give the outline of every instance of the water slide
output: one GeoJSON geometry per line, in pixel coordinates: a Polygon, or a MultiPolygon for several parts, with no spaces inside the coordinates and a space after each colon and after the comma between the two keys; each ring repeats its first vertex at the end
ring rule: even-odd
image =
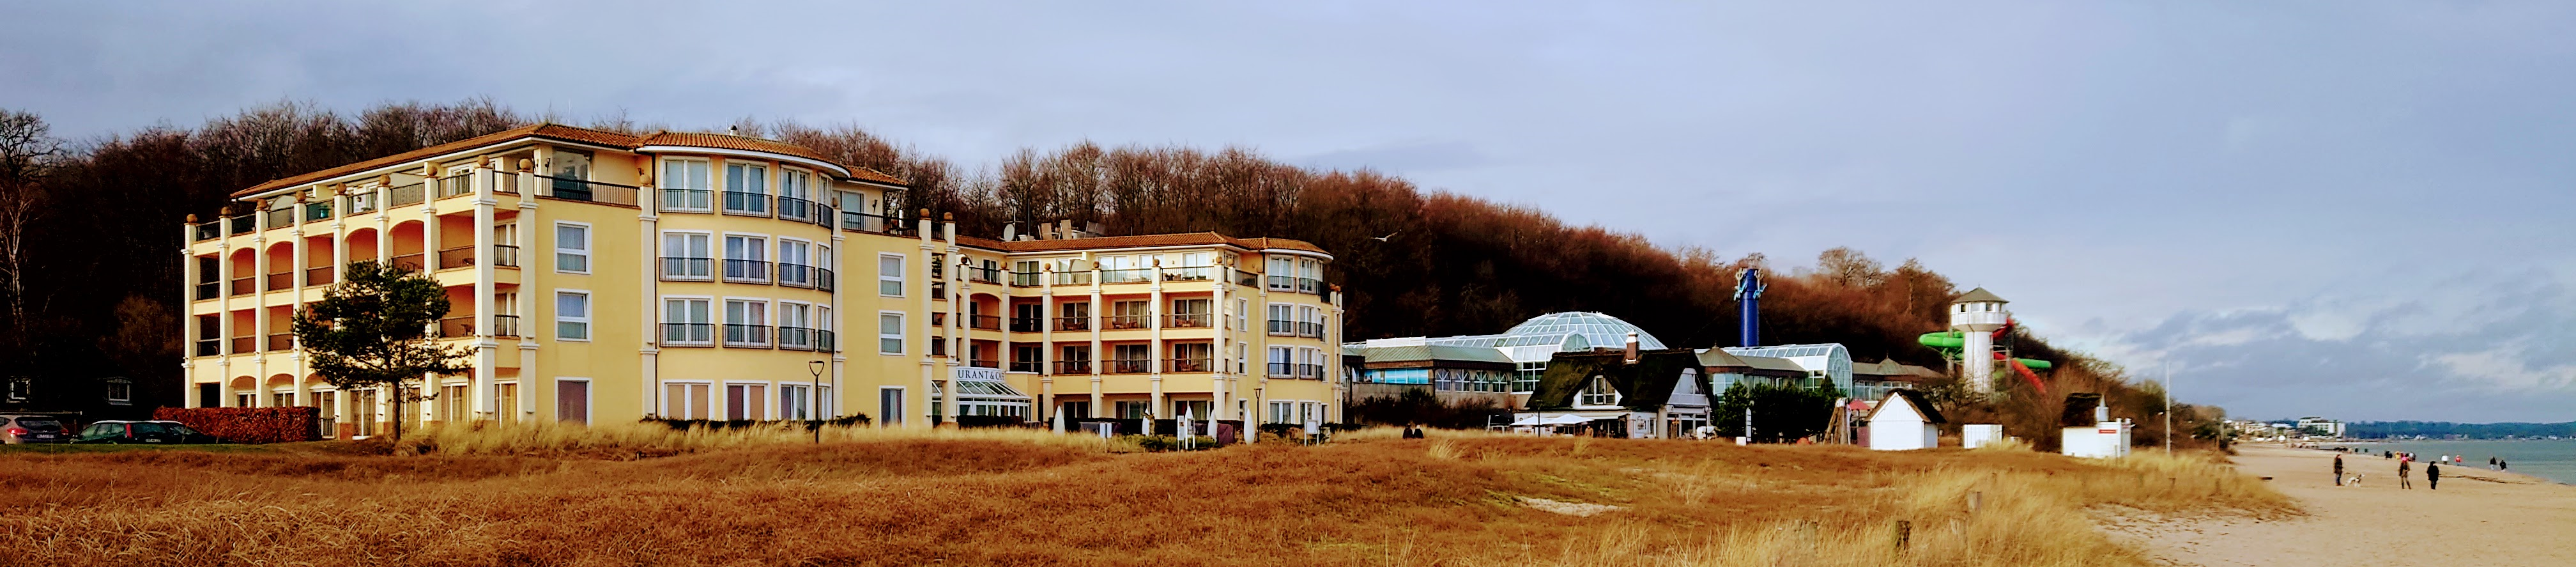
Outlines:
{"type": "MultiPolygon", "coordinates": [[[[1945,331],[1923,334],[1918,339],[1919,344],[1936,349],[1946,356],[1955,358],[1962,355],[1967,340],[1964,331],[1945,331]]],[[[2051,369],[2054,365],[2048,361],[2035,359],[2007,358],[2000,351],[1992,353],[1997,361],[2002,361],[2042,393],[2046,392],[2045,384],[2036,376],[2034,371],[2051,369]]],[[[1999,340],[2012,331],[2012,322],[2008,321],[2006,326],[1993,332],[1992,336],[1999,340]]]]}

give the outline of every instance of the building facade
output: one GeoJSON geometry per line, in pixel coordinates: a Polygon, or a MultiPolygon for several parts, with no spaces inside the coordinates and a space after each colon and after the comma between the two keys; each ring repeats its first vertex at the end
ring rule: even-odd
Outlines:
{"type": "Polygon", "coordinates": [[[336,282],[340,266],[367,259],[426,272],[446,288],[453,307],[437,329],[438,340],[471,349],[473,372],[426,378],[419,388],[431,399],[398,417],[415,422],[555,420],[594,423],[649,418],[772,420],[868,415],[880,426],[923,427],[971,415],[1012,422],[1066,417],[1211,416],[1255,423],[1337,418],[1345,386],[1335,346],[1343,313],[1321,270],[1333,257],[1307,242],[1208,233],[1094,237],[1061,224],[997,239],[959,235],[954,224],[900,214],[905,183],[889,175],[840,164],[809,148],[763,139],[697,133],[628,134],[541,124],[264,183],[236,193],[236,214],[185,227],[187,406],[311,406],[360,436],[394,421],[385,391],[338,391],[312,372],[291,336],[293,314],[336,282]]]}

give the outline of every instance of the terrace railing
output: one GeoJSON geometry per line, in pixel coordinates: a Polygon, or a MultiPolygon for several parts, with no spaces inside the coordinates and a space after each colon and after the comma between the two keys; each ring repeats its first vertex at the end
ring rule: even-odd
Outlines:
{"type": "Polygon", "coordinates": [[[639,188],[635,186],[550,176],[537,176],[544,191],[540,196],[562,200],[604,203],[631,206],[637,205],[639,188]]]}

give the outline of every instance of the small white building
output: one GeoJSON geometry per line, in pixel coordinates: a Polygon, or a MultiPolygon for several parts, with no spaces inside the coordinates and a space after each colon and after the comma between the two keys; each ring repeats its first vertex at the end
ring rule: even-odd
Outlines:
{"type": "Polygon", "coordinates": [[[1909,450],[1934,448],[1938,446],[1938,425],[1946,422],[1943,417],[1919,392],[1909,390],[1889,391],[1868,417],[1868,445],[1873,450],[1909,450]]]}
{"type": "Polygon", "coordinates": [[[2094,413],[2094,424],[2090,426],[2066,426],[2061,429],[2061,453],[2068,456],[2092,458],[2120,458],[2128,455],[2133,436],[2133,424],[2125,419],[2113,420],[2108,416],[2107,407],[2096,405],[2094,413]]]}

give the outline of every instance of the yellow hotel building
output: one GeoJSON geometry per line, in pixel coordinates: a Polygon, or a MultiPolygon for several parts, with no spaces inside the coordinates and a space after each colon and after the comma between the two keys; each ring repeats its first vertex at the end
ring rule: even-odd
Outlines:
{"type": "Polygon", "coordinates": [[[1263,423],[1338,420],[1346,385],[1333,345],[1340,343],[1338,292],[1319,280],[1330,254],[1306,242],[1205,233],[1099,237],[1057,223],[999,240],[957,235],[954,223],[901,218],[901,179],[836,163],[811,149],[771,140],[701,133],[628,134],[542,124],[263,183],[234,194],[236,216],[188,224],[184,251],[188,406],[313,406],[343,435],[372,435],[393,420],[385,391],[339,391],[312,373],[293,341],[291,317],[335,282],[337,267],[368,258],[425,271],[444,285],[453,306],[436,339],[471,349],[471,375],[429,376],[419,386],[431,401],[404,407],[406,422],[559,420],[594,424],[648,418],[767,420],[867,415],[880,427],[926,427],[967,415],[986,420],[1192,416],[1263,423]]]}

